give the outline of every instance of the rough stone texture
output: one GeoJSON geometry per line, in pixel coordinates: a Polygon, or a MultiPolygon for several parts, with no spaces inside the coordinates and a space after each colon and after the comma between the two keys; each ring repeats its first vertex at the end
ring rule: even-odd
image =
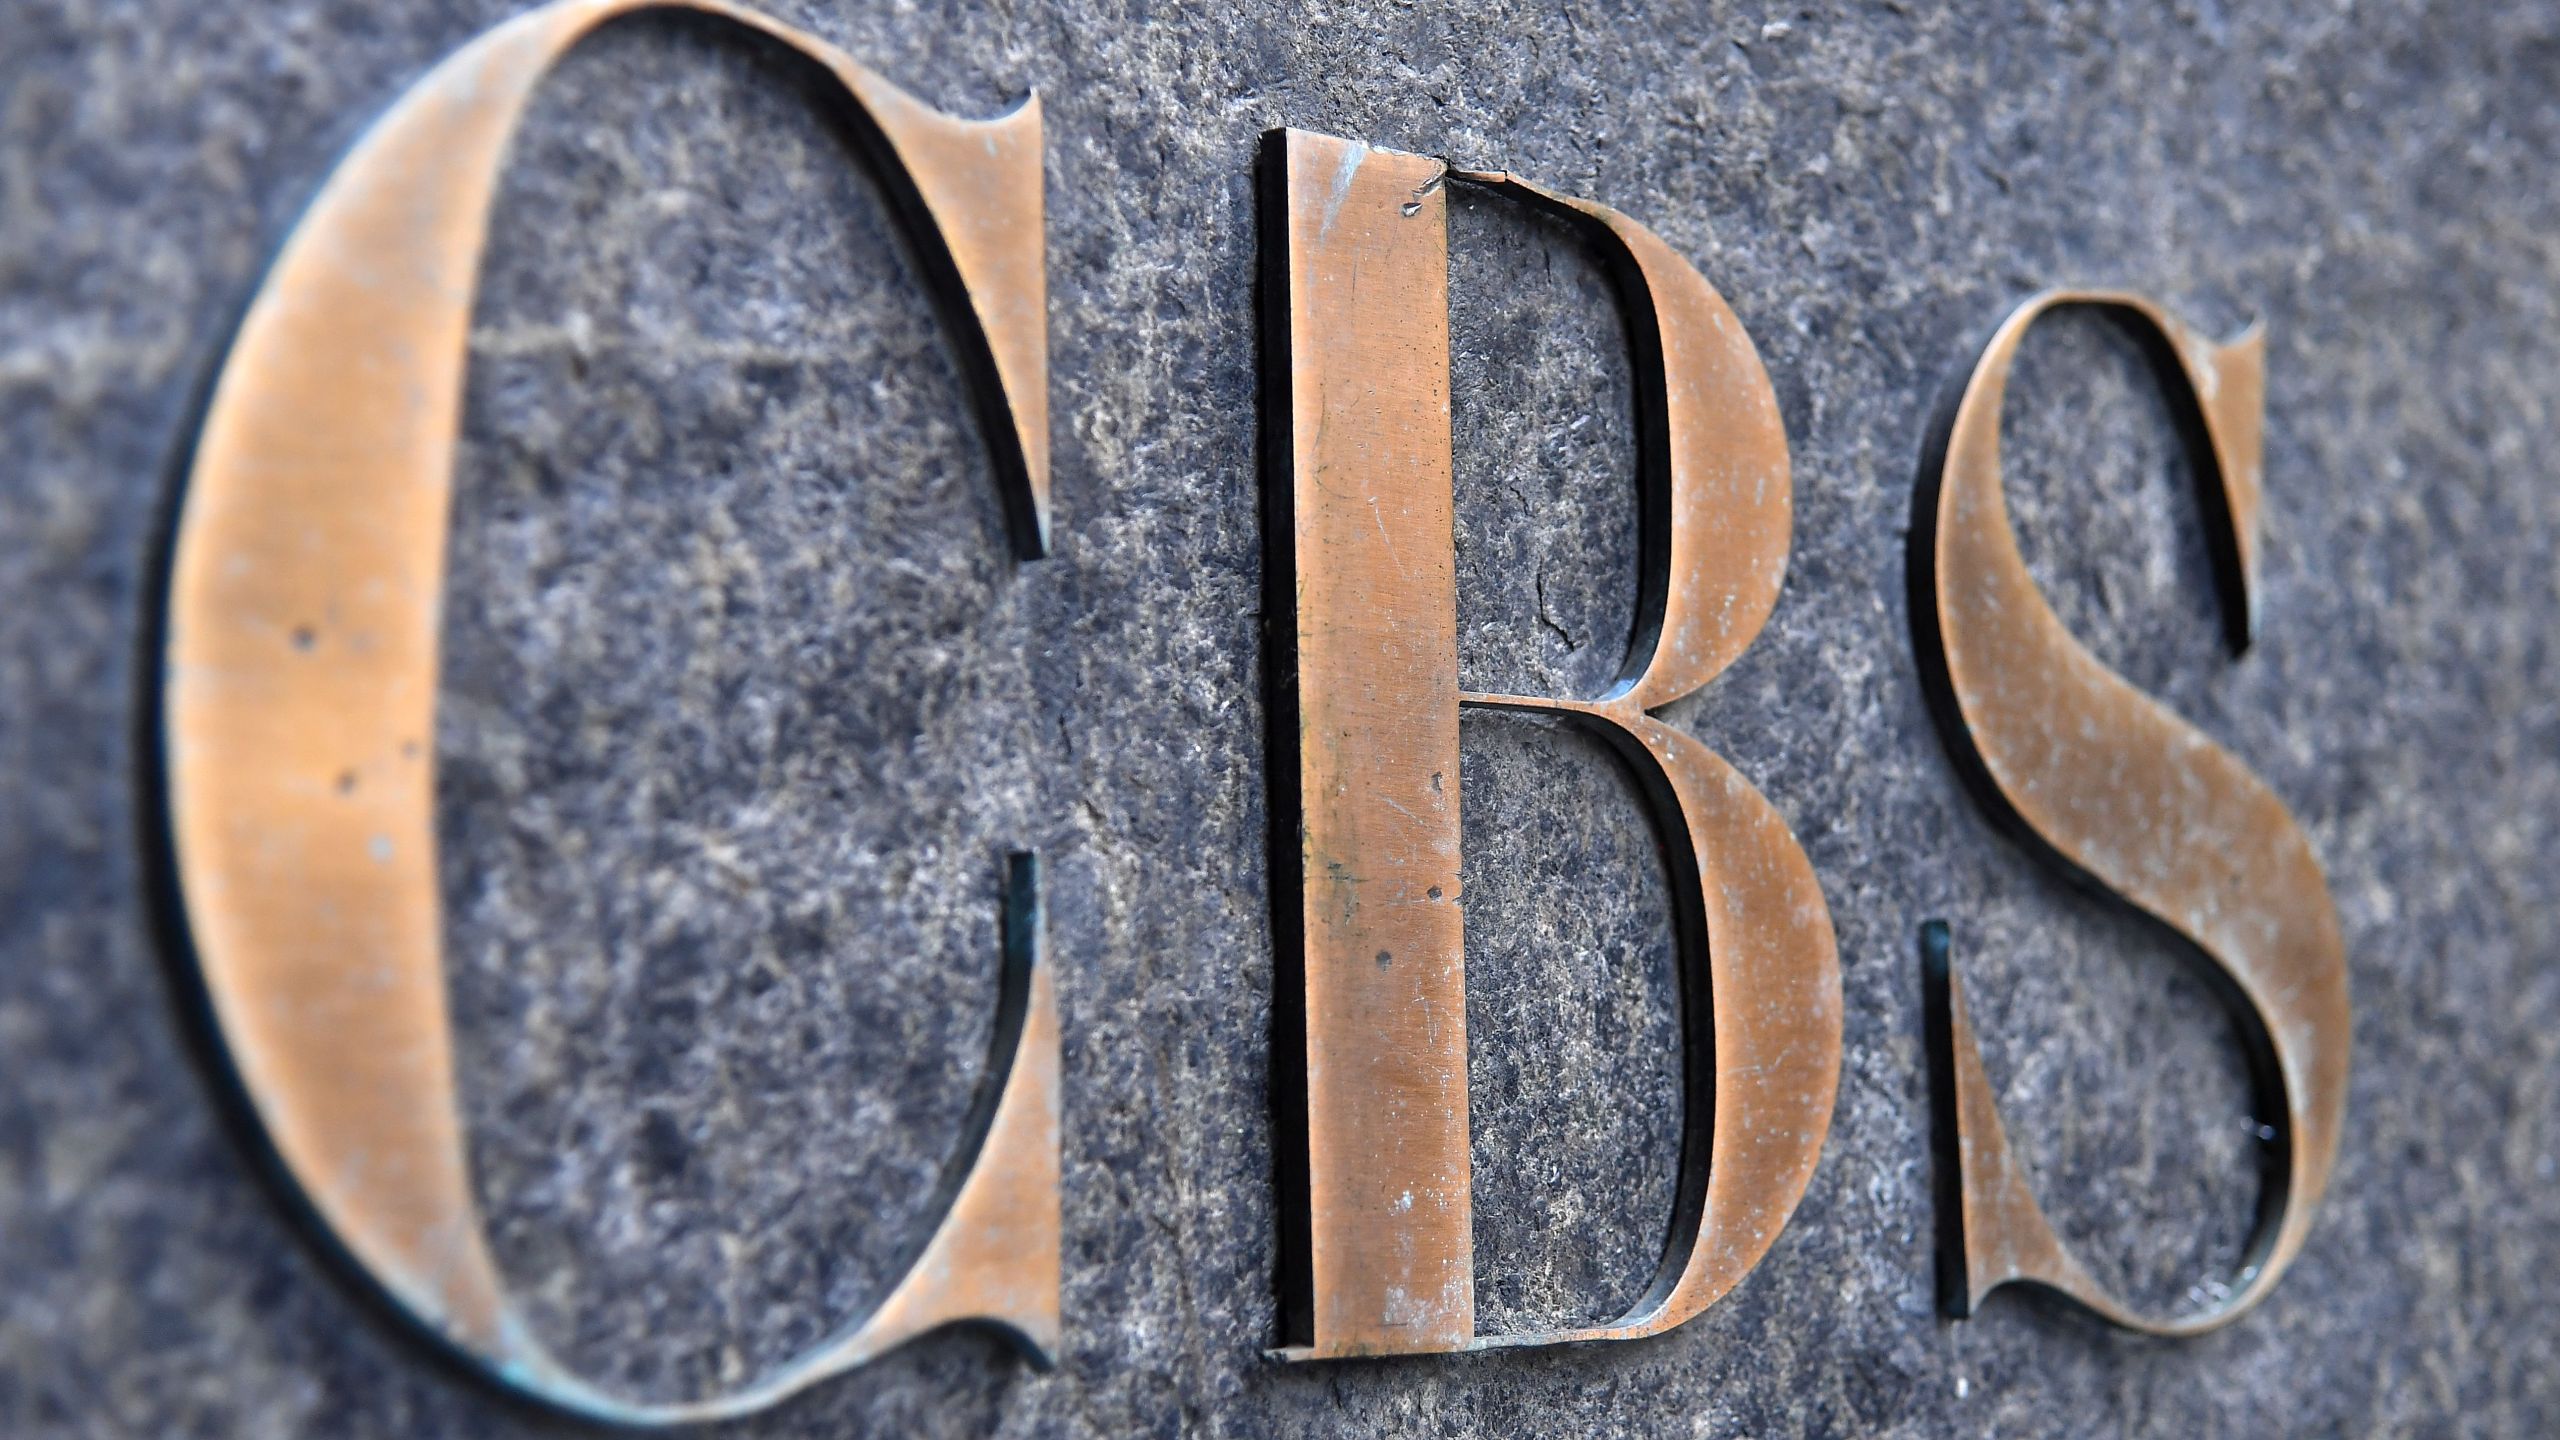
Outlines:
{"type": "MultiPolygon", "coordinates": [[[[647,1394],[685,1393],[763,1366],[874,1300],[913,1238],[984,1055],[1001,850],[1043,849],[1066,1022],[1066,1361],[1043,1376],[978,1334],[936,1338],[733,1432],[742,1435],[2544,1434],[2560,1427],[2560,969],[2560,705],[2555,299],[2560,7],[2120,5],[2076,13],[1733,7],[918,5],[776,5],[952,110],[986,114],[1035,84],[1048,104],[1058,554],[1014,567],[954,366],[871,186],[788,66],[696,23],[636,21],[571,59],[530,120],[500,204],[476,330],[440,735],[445,880],[476,1162],[503,1261],[564,1353],[647,1394]],[[1833,904],[1849,997],[1840,1107],[1815,1185],[1774,1253],[1730,1299],[1671,1336],[1635,1345],[1297,1370],[1264,1361],[1273,1319],[1252,171],[1258,133],[1283,122],[1518,170],[1645,218],[1721,286],[1763,349],[1794,441],[1799,519],[1788,591],[1761,642],[1705,695],[1673,709],[1791,816],[1833,904]],[[1939,391],[2006,303],[2057,279],[2143,287],[2215,328],[2270,323],[2266,625],[2245,660],[2220,653],[2188,478],[2151,376],[2115,331],[2063,317],[2030,341],[2008,420],[2012,492],[2039,580],[2097,653],[2247,759],[2293,806],[2327,865],[2350,945],[2357,1048],[2347,1144],[2311,1246],[2263,1311],[2201,1342],[2141,1342],[2012,1295],[1963,1324],[1936,1318],[1916,926],[1950,919],[2013,1129],[2068,1237],[2140,1297],[2170,1305],[2236,1254],[2250,1218],[2246,1090],[2226,1022],[2158,945],[1998,841],[1961,792],[1922,710],[1901,592],[1914,456],[1939,391]]],[[[0,1188],[0,1434],[499,1437],[569,1431],[429,1362],[330,1279],[226,1135],[180,1032],[147,906],[135,708],[153,540],[194,402],[269,251],[365,116],[509,5],[0,0],[0,1188]]],[[[1676,1000],[1649,831],[1599,749],[1533,723],[1469,720],[1464,771],[1480,1266],[1489,1326],[1605,1315],[1643,1284],[1677,1154],[1676,1000]]],[[[1588,254],[1530,219],[1464,196],[1455,207],[1464,661],[1469,683],[1596,689],[1623,649],[1634,541],[1623,332],[1588,254]]]]}

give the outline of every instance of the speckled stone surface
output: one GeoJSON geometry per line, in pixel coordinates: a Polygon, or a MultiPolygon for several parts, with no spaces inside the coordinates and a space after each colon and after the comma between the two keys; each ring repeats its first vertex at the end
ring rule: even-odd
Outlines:
{"type": "MultiPolygon", "coordinates": [[[[627,21],[574,54],[535,105],[502,190],[475,325],[437,750],[449,949],[475,1170],[500,1257],[546,1340],[593,1375],[653,1396],[733,1384],[877,1301],[918,1231],[985,1057],[1004,849],[1042,850],[1065,1024],[1065,1359],[1042,1375],[982,1334],[942,1335],[727,1432],[742,1436],[2552,1434],[2560,1419],[2560,629],[2560,187],[2560,6],[2121,4],[2087,10],[1679,6],[778,3],[774,7],[955,112],[989,114],[1036,85],[1047,105],[1057,553],[1015,565],[958,370],[878,194],[792,66],[696,21],[627,21]],[[1839,1108],[1814,1186],[1770,1258],[1726,1301],[1666,1338],[1613,1347],[1290,1369],[1262,1357],[1275,1338],[1252,168],[1261,131],[1285,123],[1512,170],[1628,209],[1701,265],[1757,338],[1793,440],[1798,521],[1788,589],[1760,642],[1676,719],[1736,762],[1797,826],[1838,922],[1848,1018],[1839,1108]],[[2294,808],[2327,866],[2349,945],[2357,1049],[2346,1143],[2312,1243],[2263,1310],[2199,1342],[2141,1341],[2009,1293],[1964,1323],[1937,1317],[1917,926],[1948,918],[2013,1133],[2067,1239],[2133,1296],[2172,1308],[2239,1254],[2254,1206],[2248,1087],[2229,1024],[2151,933],[2091,903],[1994,835],[1961,790],[1924,713],[1902,596],[1916,450],[1939,393],[2008,302],[2058,280],[2138,286],[2214,329],[2270,326],[2264,628],[2245,659],[2222,652],[2187,465],[2138,348],[2104,324],[2062,316],[2030,338],[2006,419],[2011,495],[2034,569],[2076,634],[2255,768],[2294,808]]],[[[194,405],[269,251],[367,116],[511,3],[0,0],[0,1435],[482,1437],[575,1433],[435,1364],[334,1280],[243,1158],[185,1041],[152,908],[137,751],[151,557],[194,405]]],[[[1469,718],[1463,771],[1479,1289],[1487,1329],[1607,1316],[1642,1289],[1671,1203],[1680,1119],[1667,884],[1630,786],[1596,745],[1531,721],[1469,718]]],[[[1632,609],[1635,513],[1624,327],[1592,255],[1502,203],[1453,201],[1462,663],[1469,685],[1591,692],[1615,671],[1632,609]]]]}

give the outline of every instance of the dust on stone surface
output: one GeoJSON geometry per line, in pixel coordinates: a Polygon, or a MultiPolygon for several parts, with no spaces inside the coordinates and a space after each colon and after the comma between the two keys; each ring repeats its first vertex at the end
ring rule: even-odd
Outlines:
{"type": "MultiPolygon", "coordinates": [[[[1560,23],[1554,6],[1125,9],[794,4],[772,7],[950,110],[989,115],[1036,85],[1046,106],[1057,555],[1016,567],[945,350],[823,120],[734,40],[655,20],[597,40],[538,101],[505,184],[476,328],[439,759],[446,896],[479,1184],[544,1334],[599,1376],[681,1391],[772,1361],[880,1294],[982,1059],[1002,845],[1042,847],[1064,1019],[1067,1355],[1037,1375],[983,1335],[939,1336],[726,1434],[1889,1434],[2071,1433],[2103,1413],[2134,1434],[2548,1432],[2560,1407],[2546,1277],[2560,1262],[2554,653],[2554,192],[2526,182],[2560,146],[2560,8],[2103,7],[2069,15],[1661,6],[1560,23]],[[1839,928],[1848,1026],[1839,1110],[1812,1190],[1766,1261],[1724,1303],[1653,1342],[1300,1369],[1265,1361],[1273,1317],[1252,165],[1262,130],[1283,123],[1504,169],[1627,209],[1701,267],[1752,331],[1786,414],[1798,501],[1788,584],[1767,630],[1725,677],[1669,712],[1767,793],[1805,842],[1839,928]],[[2136,1296],[2168,1303],[2235,1253],[2249,1216],[2237,1054],[2161,948],[1999,841],[1963,794],[1928,723],[1910,656],[1902,555],[1918,443],[1943,386],[2009,303],[2062,280],[2144,289],[2216,335],[2269,322],[2265,623],[2245,660],[2220,653],[2187,483],[2148,376],[2105,331],[2058,319],[2030,340],[2005,431],[2028,558],[2075,635],[2249,763],[2298,814],[2327,870],[2346,932],[2357,1027],[2347,1138],[2309,1247],[2263,1310],[2201,1342],[2135,1341],[2011,1294],[1962,1325],[1935,1317],[1917,926],[1947,917],[2012,1129],[2068,1239],[2136,1296]]],[[[10,1434],[506,1435],[569,1432],[433,1365],[330,1282],[224,1133],[178,1030],[147,905],[134,713],[154,531],[197,394],[269,252],[360,125],[439,57],[518,6],[19,2],[0,75],[0,879],[0,1429],[10,1434]]],[[[1676,1139],[1654,1046],[1675,1033],[1648,830],[1597,749],[1468,723],[1470,847],[1530,868],[1470,887],[1470,935],[1504,1019],[1477,1022],[1478,1158],[1536,1150],[1535,1187],[1488,1184],[1492,1308],[1518,1321],[1608,1310],[1638,1278],[1676,1139]],[[1522,883],[1582,862],[1630,872],[1565,897],[1522,883]]],[[[1457,370],[1517,425],[1461,452],[1463,572],[1481,600],[1465,663],[1560,691],[1588,687],[1622,647],[1632,561],[1624,369],[1581,352],[1614,330],[1569,245],[1527,221],[1464,210],[1457,275],[1508,276],[1535,308],[1457,310],[1457,370]]]]}

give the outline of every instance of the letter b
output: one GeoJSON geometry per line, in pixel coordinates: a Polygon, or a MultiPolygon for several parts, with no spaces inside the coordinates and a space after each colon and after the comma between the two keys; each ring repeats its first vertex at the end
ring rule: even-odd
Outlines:
{"type": "Polygon", "coordinates": [[[1786,441],[1770,381],[1737,317],[1697,271],[1626,216],[1498,174],[1449,173],[1440,161],[1286,130],[1269,137],[1264,228],[1270,495],[1275,830],[1275,1078],[1282,1104],[1284,1279],[1290,1359],[1443,1352],[1655,1334],[1689,1319],[1731,1289],[1770,1247],[1807,1185],[1830,1120],[1841,1057],[1841,986],[1833,926],[1808,861],[1778,812],[1723,759],[1650,713],[1698,690],[1740,655],[1768,619],[1783,579],[1792,515],[1786,441]],[[1659,1275],[1630,1313],[1605,1326],[1520,1335],[1478,1336],[1474,1325],[1457,726],[1462,705],[1563,714],[1607,737],[1637,776],[1664,831],[1681,957],[1689,1101],[1673,1222],[1659,1275]],[[1478,184],[1568,219],[1604,248],[1621,279],[1637,364],[1646,557],[1634,644],[1618,685],[1596,701],[1463,692],[1458,688],[1444,178],[1478,184]]]}

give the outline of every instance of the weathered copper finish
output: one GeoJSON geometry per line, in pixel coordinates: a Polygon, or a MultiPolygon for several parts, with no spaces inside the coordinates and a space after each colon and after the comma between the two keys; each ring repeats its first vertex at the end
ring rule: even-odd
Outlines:
{"type": "Polygon", "coordinates": [[[1722,1296],[1765,1253],[1805,1189],[1828,1126],[1841,1054],[1841,981],[1829,913],[1807,860],[1778,813],[1725,761],[1649,713],[1704,686],[1749,645],[1770,614],[1782,581],[1792,517],[1786,443],[1772,387],[1738,318],[1695,270],[1626,216],[1497,174],[1449,174],[1440,162],[1291,130],[1274,154],[1284,255],[1272,298],[1290,366],[1285,445],[1275,447],[1291,500],[1297,765],[1277,781],[1296,806],[1303,966],[1310,1313],[1292,1359],[1463,1350],[1645,1335],[1673,1327],[1722,1296]],[[1666,832],[1683,954],[1691,1103],[1678,1206],[1658,1280],[1627,1317],[1605,1326],[1499,1337],[1474,1333],[1463,939],[1459,894],[1458,713],[1464,704],[1564,715],[1608,738],[1639,777],[1666,832]],[[1598,701],[1457,690],[1444,178],[1486,186],[1573,219],[1620,265],[1637,352],[1650,546],[1642,616],[1621,683],[1598,701]],[[1712,1121],[1703,1093],[1713,1065],[1712,1121]]]}
{"type": "Polygon", "coordinates": [[[2056,1290],[2121,1326],[2163,1335],[2193,1335],[2225,1324],[2262,1300],[2300,1249],[2336,1155],[2346,1095],[2350,1021],[2343,942],[2325,880],[2307,839],[2279,798],[2236,758],[2104,666],[2068,633],[2030,576],[2005,509],[1999,438],[2002,402],[2018,346],[2035,319],[2060,305],[2098,306],[2161,345],[2208,442],[2206,512],[2224,565],[2235,649],[2250,635],[2261,489],[2264,341],[2257,328],[2217,346],[2139,295],[2055,290],[2020,305],[1990,338],[1949,420],[1941,452],[1924,464],[1913,543],[1915,618],[1924,673],[1949,747],[1993,816],[2063,870],[2103,885],[2191,941],[2234,997],[2261,1071],[2261,1092],[2281,1114],[2257,1231],[2235,1279],[2206,1309],[2174,1316],[2136,1312],[2094,1280],[2057,1238],[2008,1145],[1941,930],[1932,932],[1955,1143],[1958,1266],[1950,1301],[1962,1315],[2000,1284],[2023,1281],[2056,1290]]]}
{"type": "Polygon", "coordinates": [[[1286,145],[1291,261],[1289,294],[1296,489],[1298,723],[1301,731],[1307,1078],[1317,1346],[1328,1353],[1447,1351],[1466,1347],[1473,1335],[1468,1086],[1459,876],[1458,711],[1445,211],[1440,162],[1292,131],[1286,145]]]}
{"type": "Polygon", "coordinates": [[[171,576],[163,726],[172,837],[192,944],[223,1045],[274,1153],[339,1246],[410,1316],[508,1385],[560,1406],[627,1423],[662,1423],[738,1414],[762,1407],[941,1323],[980,1318],[1008,1327],[1039,1357],[1054,1353],[1058,1330],[1058,1025],[1028,857],[1016,864],[999,1041],[964,1176],[922,1255],[873,1315],[760,1381],[714,1399],[656,1404],[607,1395],[559,1367],[517,1318],[486,1245],[468,1182],[442,962],[431,765],[438,626],[453,460],[478,259],[506,141],[541,75],[577,40],[608,18],[650,8],[697,10],[774,38],[830,71],[877,134],[893,182],[912,186],[918,241],[960,281],[1004,422],[990,428],[1023,554],[1040,553],[1047,509],[1046,360],[1040,115],[1036,100],[993,122],[961,122],[929,109],[821,41],[719,0],[564,0],[493,29],[438,66],[395,105],[343,162],[283,248],[237,335],[197,444],[171,576]]]}

